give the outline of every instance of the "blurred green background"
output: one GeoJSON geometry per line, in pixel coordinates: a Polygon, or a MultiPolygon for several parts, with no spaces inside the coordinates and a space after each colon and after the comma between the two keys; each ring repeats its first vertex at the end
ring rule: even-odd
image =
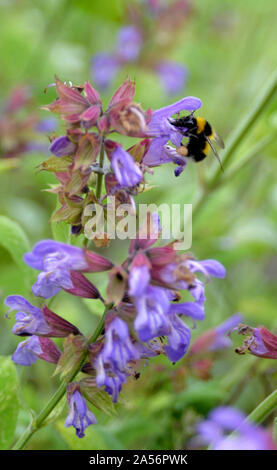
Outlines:
{"type": "MultiPolygon", "coordinates": [[[[215,258],[227,266],[226,280],[212,280],[207,286],[206,319],[193,330],[193,337],[218,324],[235,312],[241,312],[247,324],[254,326],[263,324],[273,331],[277,328],[276,305],[277,258],[277,184],[276,95],[231,159],[230,170],[233,162],[240,162],[256,143],[268,135],[271,142],[261,148],[243,169],[228,177],[228,167],[221,177],[223,184],[205,197],[205,204],[193,219],[193,252],[198,259],[215,258]]],[[[256,361],[250,356],[240,357],[230,350],[218,354],[214,363],[210,380],[202,381],[190,372],[185,358],[173,366],[164,358],[154,359],[144,368],[138,381],[130,379],[124,390],[115,416],[108,417],[96,412],[99,424],[88,429],[84,439],[76,438],[73,428],[64,429],[65,409],[56,422],[39,431],[28,444],[29,449],[180,449],[188,447],[196,418],[205,414],[219,403],[232,403],[249,413],[277,384],[273,361],[256,361]]],[[[197,96],[203,101],[202,116],[206,117],[225,141],[247,111],[272,71],[276,68],[276,26],[277,4],[275,0],[197,0],[193,3],[193,11],[169,57],[187,66],[190,72],[187,87],[179,96],[168,98],[152,74],[131,66],[121,71],[113,88],[102,97],[106,104],[116,87],[128,76],[136,80],[136,100],[145,108],[159,108],[187,95],[197,96]]],[[[80,83],[91,78],[90,65],[93,54],[103,50],[112,52],[118,28],[125,24],[125,2],[121,0],[50,0],[46,2],[42,0],[0,0],[1,27],[0,32],[0,81],[2,102],[12,87],[19,83],[32,85],[36,108],[54,100],[56,89],[50,88],[46,95],[42,92],[57,74],[60,79],[80,83]]],[[[23,156],[18,169],[0,173],[0,213],[20,223],[32,245],[40,239],[53,237],[49,219],[56,206],[55,196],[43,191],[56,179],[45,172],[37,173],[35,167],[46,157],[40,153],[23,156]]],[[[144,202],[193,203],[205,186],[205,181],[218,163],[210,156],[200,165],[190,164],[179,178],[175,178],[172,165],[159,168],[147,180],[157,187],[139,198],[144,202]]],[[[52,377],[53,365],[38,362],[30,368],[18,368],[21,385],[20,409],[16,435],[20,435],[29,422],[29,408],[38,412],[56,388],[58,380],[52,377]]],[[[54,302],[53,309],[77,325],[85,333],[91,333],[102,306],[60,293],[54,302]]],[[[0,281],[2,301],[9,294],[29,295],[22,279],[22,272],[8,250],[1,246],[0,251],[0,281]]],[[[11,333],[12,321],[3,317],[6,310],[1,301],[0,335],[2,356],[13,353],[18,341],[11,333]]],[[[117,242],[108,249],[109,256],[119,263],[126,248],[117,242]]],[[[39,111],[41,117],[49,117],[45,111],[39,111]]]]}

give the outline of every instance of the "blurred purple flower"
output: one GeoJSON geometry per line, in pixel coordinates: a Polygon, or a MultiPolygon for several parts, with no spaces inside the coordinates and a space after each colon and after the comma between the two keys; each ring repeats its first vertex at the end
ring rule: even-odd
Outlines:
{"type": "Polygon", "coordinates": [[[92,424],[96,424],[97,421],[94,415],[89,409],[85,400],[77,388],[73,393],[67,392],[67,397],[69,408],[69,412],[65,422],[65,426],[68,427],[73,426],[76,431],[76,435],[80,438],[84,437],[84,432],[87,427],[92,424]]]}
{"type": "Polygon", "coordinates": [[[120,29],[118,35],[117,41],[116,52],[123,60],[128,62],[136,59],[139,54],[142,44],[142,37],[140,32],[135,26],[129,25],[131,26],[126,26],[120,29]]]}
{"type": "Polygon", "coordinates": [[[118,72],[120,68],[120,63],[118,59],[113,54],[105,53],[98,53],[93,56],[92,62],[92,74],[93,80],[97,88],[104,90],[109,87],[110,84],[113,80],[118,72]]]}
{"type": "Polygon", "coordinates": [[[58,120],[53,117],[49,117],[51,118],[46,118],[41,120],[37,123],[36,128],[37,132],[46,133],[50,134],[50,133],[54,132],[58,124],[58,120]]]}
{"type": "Polygon", "coordinates": [[[211,352],[230,347],[232,346],[232,342],[228,335],[242,320],[242,316],[239,314],[235,314],[230,317],[224,322],[218,326],[212,329],[206,331],[196,339],[192,346],[190,350],[190,354],[198,354],[205,353],[210,350],[211,352]]]}
{"type": "Polygon", "coordinates": [[[207,420],[201,422],[198,426],[198,430],[200,441],[207,445],[211,446],[213,450],[276,450],[276,448],[269,433],[253,423],[245,421],[245,415],[237,409],[230,407],[218,407],[210,413],[207,420]],[[235,435],[227,435],[235,431],[235,435]]]}
{"type": "Polygon", "coordinates": [[[168,95],[172,95],[180,93],[185,86],[188,74],[187,68],[180,64],[172,62],[166,61],[168,62],[163,62],[159,63],[156,69],[162,85],[168,95]]]}

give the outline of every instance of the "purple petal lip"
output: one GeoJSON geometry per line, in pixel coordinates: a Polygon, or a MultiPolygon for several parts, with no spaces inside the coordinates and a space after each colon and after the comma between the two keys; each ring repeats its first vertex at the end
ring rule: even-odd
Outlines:
{"type": "Polygon", "coordinates": [[[54,261],[58,262],[58,257],[67,264],[69,269],[70,268],[73,270],[82,270],[87,268],[87,264],[84,256],[83,249],[69,245],[49,239],[50,240],[42,240],[36,244],[31,252],[24,255],[24,259],[27,264],[33,268],[39,270],[44,271],[44,260],[47,255],[54,254],[56,257],[54,261]]]}
{"type": "Polygon", "coordinates": [[[202,103],[200,99],[192,96],[190,96],[181,99],[174,103],[165,107],[159,108],[160,109],[154,111],[152,119],[164,118],[168,118],[175,114],[185,110],[188,111],[194,111],[198,109],[202,106],[202,103]]]}
{"type": "Polygon", "coordinates": [[[223,265],[217,261],[216,260],[208,259],[209,260],[204,260],[200,261],[190,260],[186,262],[192,272],[199,272],[203,273],[206,277],[213,276],[219,278],[225,278],[226,274],[226,271],[223,265]]]}

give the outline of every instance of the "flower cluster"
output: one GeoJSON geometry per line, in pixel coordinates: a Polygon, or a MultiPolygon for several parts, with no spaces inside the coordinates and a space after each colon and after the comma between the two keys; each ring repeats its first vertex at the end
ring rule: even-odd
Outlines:
{"type": "Polygon", "coordinates": [[[187,0],[176,0],[167,5],[163,2],[159,0],[154,2],[148,0],[138,4],[134,3],[130,4],[127,10],[128,18],[128,24],[120,29],[117,37],[115,50],[111,53],[107,52],[103,52],[95,54],[92,60],[92,77],[96,84],[100,89],[104,89],[108,87],[121,68],[125,67],[129,64],[133,64],[155,73],[158,77],[166,93],[170,95],[177,94],[182,91],[186,83],[188,72],[184,65],[168,60],[165,54],[177,42],[180,32],[183,28],[191,12],[190,2],[187,0]]]}
{"type": "Polygon", "coordinates": [[[276,448],[269,433],[262,428],[250,422],[246,422],[246,416],[240,411],[231,407],[218,407],[209,414],[208,419],[198,424],[198,438],[200,442],[205,445],[209,445],[211,449],[216,450],[276,450],[276,448]]]}
{"type": "Polygon", "coordinates": [[[56,120],[51,118],[40,120],[36,112],[33,111],[32,95],[30,89],[26,86],[18,86],[11,91],[10,95],[1,106],[0,119],[0,158],[11,158],[18,157],[28,152],[36,151],[48,153],[48,146],[38,138],[40,133],[52,133],[56,126],[56,120]]]}
{"type": "Polygon", "coordinates": [[[65,425],[74,425],[79,438],[83,436],[84,428],[96,420],[87,407],[83,395],[97,406],[96,394],[103,390],[112,397],[112,401],[116,402],[122,387],[129,376],[138,377],[137,371],[140,361],[163,353],[174,363],[182,358],[187,352],[190,342],[190,327],[182,319],[192,319],[194,323],[205,318],[205,284],[196,276],[198,272],[208,280],[211,276],[221,278],[225,277],[225,269],[220,263],[214,260],[197,261],[192,255],[176,252],[173,245],[155,246],[160,230],[159,220],[154,213],[152,219],[154,230],[150,232],[146,224],[131,243],[127,259],[119,267],[102,256],[87,249],[65,244],[51,240],[45,240],[36,244],[31,253],[25,254],[25,262],[34,269],[40,271],[33,287],[33,293],[37,296],[47,299],[55,295],[62,289],[72,295],[94,299],[99,299],[106,305],[105,326],[97,340],[90,344],[82,334],[78,328],[49,309],[45,304],[40,308],[34,306],[21,296],[9,296],[5,302],[10,309],[16,311],[16,323],[13,328],[13,334],[29,337],[19,344],[12,357],[15,362],[22,365],[31,365],[39,358],[57,364],[57,370],[67,375],[83,358],[82,371],[91,378],[70,383],[68,390],[69,415],[65,425]],[[96,286],[89,281],[83,273],[94,273],[108,270],[108,282],[106,293],[102,296],[96,286]],[[60,351],[51,338],[64,338],[64,350],[60,351]],[[192,300],[183,302],[181,294],[186,291],[190,294],[192,300]]]}
{"type": "Polygon", "coordinates": [[[172,161],[178,165],[176,174],[180,174],[186,163],[185,158],[178,153],[179,149],[168,145],[169,141],[180,147],[183,136],[170,122],[169,117],[184,110],[192,112],[201,107],[201,101],[194,97],[186,97],[171,105],[152,112],[152,110],[143,111],[139,104],[133,102],[135,91],[135,84],[128,79],[122,84],[112,97],[105,111],[98,93],[87,81],[83,86],[66,85],[57,78],[55,83],[58,99],[43,108],[59,114],[66,124],[66,134],[53,139],[50,148],[52,156],[41,164],[40,169],[54,172],[59,183],[48,190],[57,194],[60,206],[51,219],[57,221],[66,220],[72,227],[72,233],[77,234],[82,232],[87,221],[86,208],[96,203],[107,208],[107,197],[111,196],[115,197],[115,205],[128,204],[135,207],[133,196],[146,188],[145,176],[152,167],[172,161]],[[140,140],[126,150],[117,142],[109,137],[114,132],[140,140]],[[102,186],[103,178],[105,183],[105,191],[103,195],[102,186]],[[108,165],[103,161],[106,154],[108,158],[108,165]]]}

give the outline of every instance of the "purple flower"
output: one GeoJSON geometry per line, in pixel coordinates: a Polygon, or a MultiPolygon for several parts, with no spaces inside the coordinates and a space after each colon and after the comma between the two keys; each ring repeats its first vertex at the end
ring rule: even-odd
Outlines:
{"type": "Polygon", "coordinates": [[[36,130],[39,132],[43,133],[47,133],[49,134],[55,131],[56,128],[58,123],[57,119],[50,117],[51,118],[47,118],[40,120],[36,126],[36,130]]]}
{"type": "Polygon", "coordinates": [[[179,166],[176,167],[174,171],[176,177],[178,177],[184,170],[187,163],[187,159],[176,151],[176,148],[166,144],[163,148],[163,150],[172,162],[179,166]]]}
{"type": "Polygon", "coordinates": [[[277,357],[277,336],[275,335],[262,325],[257,328],[252,328],[248,326],[240,324],[237,329],[239,334],[246,335],[250,335],[245,338],[242,346],[235,349],[238,354],[243,354],[247,351],[256,356],[265,358],[276,359],[277,357]]]}
{"type": "Polygon", "coordinates": [[[117,40],[117,45],[116,50],[119,56],[125,61],[134,61],[137,57],[140,51],[142,43],[142,39],[140,31],[136,28],[131,25],[130,26],[126,26],[120,29],[117,40]]]}
{"type": "Polygon", "coordinates": [[[42,353],[42,351],[39,340],[38,336],[32,336],[25,341],[19,343],[15,351],[12,356],[12,360],[17,364],[25,366],[29,366],[36,362],[38,358],[42,353]]]}
{"type": "Polygon", "coordinates": [[[201,442],[211,446],[213,450],[274,450],[275,446],[269,433],[268,433],[260,427],[252,423],[245,421],[245,415],[237,409],[230,407],[219,407],[210,412],[208,419],[202,422],[198,426],[198,431],[201,442]],[[227,435],[235,431],[233,435],[229,436],[227,435]]]}
{"type": "Polygon", "coordinates": [[[100,387],[105,386],[106,392],[113,396],[113,402],[116,402],[123,383],[124,383],[129,375],[128,365],[130,361],[139,359],[140,355],[131,340],[127,324],[119,318],[115,318],[106,326],[105,342],[104,346],[96,358],[95,366],[97,371],[97,386],[100,387]]]}
{"type": "Polygon", "coordinates": [[[171,319],[171,323],[169,333],[167,333],[168,339],[168,345],[165,346],[165,351],[170,361],[175,362],[179,360],[184,356],[188,349],[190,342],[191,335],[190,330],[177,315],[173,315],[171,319]]]}
{"type": "Polygon", "coordinates": [[[45,305],[40,309],[32,305],[23,297],[18,295],[10,296],[5,299],[5,303],[10,309],[7,315],[13,310],[17,310],[16,317],[17,322],[14,326],[12,331],[16,335],[23,336],[35,335],[49,337],[65,337],[71,334],[75,335],[79,334],[79,330],[73,325],[53,312],[45,305]]]}
{"type": "Polygon", "coordinates": [[[232,342],[228,335],[242,320],[242,316],[239,314],[234,314],[221,324],[214,329],[215,333],[215,339],[213,343],[210,347],[210,351],[214,351],[232,346],[232,342]]]}
{"type": "Polygon", "coordinates": [[[94,415],[89,409],[85,400],[80,393],[77,388],[73,393],[67,392],[67,397],[69,408],[69,412],[65,422],[65,427],[73,426],[76,430],[76,435],[80,438],[84,437],[84,432],[87,427],[92,424],[96,424],[97,421],[94,415]]]}
{"type": "Polygon", "coordinates": [[[133,187],[137,185],[141,181],[143,176],[141,171],[137,164],[134,161],[130,154],[122,149],[119,145],[115,150],[112,155],[112,167],[116,178],[118,182],[121,187],[133,187]]]}
{"type": "Polygon", "coordinates": [[[96,86],[103,90],[109,87],[110,84],[115,77],[118,72],[120,68],[120,63],[117,57],[114,56],[114,54],[104,53],[98,53],[93,57],[92,62],[92,75],[96,86]]]}
{"type": "Polygon", "coordinates": [[[49,149],[51,153],[58,157],[61,157],[73,154],[75,151],[77,147],[74,143],[70,141],[70,139],[66,136],[61,136],[54,140],[51,145],[49,149]]]}
{"type": "Polygon", "coordinates": [[[184,87],[186,83],[188,72],[186,68],[182,65],[177,63],[171,62],[160,62],[156,68],[156,72],[157,72],[160,79],[161,83],[165,90],[167,94],[172,95],[180,93],[184,87]]]}
{"type": "Polygon", "coordinates": [[[29,366],[36,362],[38,358],[40,358],[48,362],[52,363],[57,364],[61,355],[60,351],[56,345],[51,339],[47,338],[40,337],[33,335],[25,341],[19,343],[15,351],[12,356],[12,360],[17,364],[25,366],[29,366]]]}
{"type": "Polygon", "coordinates": [[[23,297],[18,295],[14,295],[6,298],[5,303],[10,309],[7,315],[13,310],[17,310],[16,317],[17,322],[14,326],[12,332],[16,335],[23,336],[34,335],[32,334],[41,335],[46,335],[50,333],[51,329],[45,320],[42,312],[39,308],[32,305],[23,297]]]}
{"type": "Polygon", "coordinates": [[[206,331],[197,338],[193,344],[190,350],[190,354],[198,354],[205,353],[210,350],[211,352],[230,347],[232,343],[231,339],[227,335],[241,322],[242,318],[240,314],[235,314],[230,317],[224,322],[215,328],[206,331]]]}
{"type": "Polygon", "coordinates": [[[141,341],[148,341],[156,337],[167,335],[170,328],[170,321],[167,314],[169,310],[170,304],[169,298],[165,289],[155,286],[149,285],[143,293],[134,298],[137,314],[134,324],[136,330],[141,341]]]}
{"type": "Polygon", "coordinates": [[[175,146],[180,146],[183,136],[170,122],[169,118],[175,114],[185,110],[190,111],[194,111],[202,106],[201,100],[195,97],[186,97],[173,104],[154,111],[150,123],[148,124],[149,136],[154,137],[149,149],[143,159],[143,163],[149,166],[156,166],[171,161],[164,147],[170,140],[175,146]]]}
{"type": "Polygon", "coordinates": [[[58,293],[61,288],[71,291],[76,287],[71,277],[71,271],[95,272],[104,271],[111,268],[114,265],[105,258],[95,253],[82,249],[78,247],[69,245],[52,240],[43,240],[35,245],[31,253],[27,253],[24,257],[25,262],[30,266],[34,268],[42,271],[38,276],[37,280],[32,289],[34,294],[45,298],[49,298],[58,293]]]}

